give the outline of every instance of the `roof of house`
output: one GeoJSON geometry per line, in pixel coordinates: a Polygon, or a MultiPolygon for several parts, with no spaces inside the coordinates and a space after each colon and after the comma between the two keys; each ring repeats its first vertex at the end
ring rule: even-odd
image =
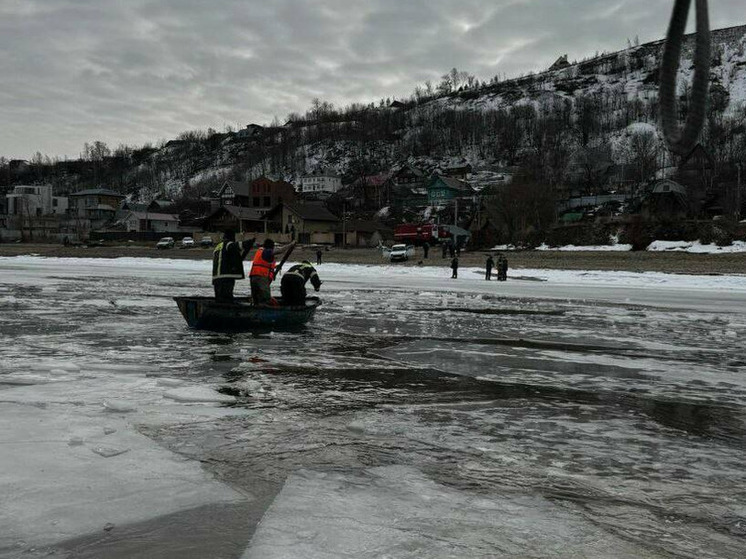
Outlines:
{"type": "Polygon", "coordinates": [[[122,209],[136,212],[141,211],[143,212],[147,210],[148,205],[146,204],[136,203],[128,201],[124,201],[122,205],[122,209]]]}
{"type": "Polygon", "coordinates": [[[218,193],[221,197],[228,186],[234,191],[234,195],[243,196],[249,196],[249,184],[245,182],[229,180],[225,180],[218,193]]]}
{"type": "Polygon", "coordinates": [[[308,202],[303,204],[285,204],[289,209],[305,220],[320,221],[331,221],[336,222],[340,219],[337,217],[328,210],[323,202],[308,202]]]}
{"type": "Polygon", "coordinates": [[[316,170],[312,172],[303,176],[303,178],[318,177],[341,178],[337,173],[331,172],[324,170],[316,170]]]}
{"type": "Polygon", "coordinates": [[[444,173],[447,175],[462,174],[466,174],[471,173],[473,169],[471,165],[467,163],[466,165],[448,167],[444,169],[444,173]]]}
{"type": "Polygon", "coordinates": [[[420,177],[424,177],[424,173],[419,169],[410,165],[405,165],[394,173],[394,176],[398,176],[406,172],[408,172],[415,176],[420,177]]]}
{"type": "Polygon", "coordinates": [[[427,188],[433,187],[438,182],[445,184],[449,188],[454,190],[463,191],[472,191],[471,187],[466,183],[456,178],[439,175],[436,175],[433,180],[427,188]]]}
{"type": "Polygon", "coordinates": [[[224,210],[240,220],[251,221],[264,221],[265,211],[257,209],[231,205],[225,205],[220,208],[211,214],[208,219],[213,217],[218,213],[224,210]]]}
{"type": "Polygon", "coordinates": [[[131,211],[125,219],[126,219],[130,216],[133,216],[139,219],[155,221],[174,221],[178,222],[179,219],[177,215],[173,214],[156,213],[152,212],[142,211],[131,211]]]}
{"type": "Polygon", "coordinates": [[[69,194],[70,197],[77,196],[82,196],[97,195],[117,197],[121,198],[125,198],[125,196],[117,192],[107,189],[89,189],[69,194]]]}
{"type": "Polygon", "coordinates": [[[387,182],[390,178],[389,173],[382,173],[375,175],[370,175],[358,178],[353,184],[365,184],[371,186],[381,186],[387,182]]]}
{"type": "Polygon", "coordinates": [[[686,197],[688,195],[686,187],[685,187],[680,184],[668,179],[663,179],[656,182],[653,187],[652,192],[654,194],[674,194],[686,197]]]}
{"type": "Polygon", "coordinates": [[[319,221],[336,222],[341,221],[327,209],[323,202],[307,202],[302,204],[296,203],[290,203],[282,202],[266,213],[265,216],[269,217],[280,211],[283,206],[287,208],[302,219],[312,221],[319,221]]]}

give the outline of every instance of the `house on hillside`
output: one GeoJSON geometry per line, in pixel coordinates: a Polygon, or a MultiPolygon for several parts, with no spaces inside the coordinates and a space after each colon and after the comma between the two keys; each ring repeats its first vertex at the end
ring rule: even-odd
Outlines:
{"type": "Polygon", "coordinates": [[[389,198],[392,182],[389,173],[380,173],[382,174],[364,176],[357,179],[348,187],[348,193],[358,202],[360,206],[366,206],[378,208],[382,207],[389,198]]]}
{"type": "Polygon", "coordinates": [[[243,139],[251,140],[256,139],[260,139],[264,136],[265,129],[263,126],[254,123],[248,124],[245,128],[236,132],[236,137],[243,139]]]}
{"type": "Polygon", "coordinates": [[[69,213],[73,216],[97,221],[111,219],[115,216],[116,212],[125,196],[111,190],[98,188],[100,189],[89,189],[73,193],[69,195],[69,213]]]}
{"type": "Polygon", "coordinates": [[[427,197],[429,205],[442,205],[450,201],[455,199],[473,195],[475,191],[465,182],[454,178],[438,175],[434,175],[430,180],[427,186],[427,197]]]}
{"type": "Polygon", "coordinates": [[[127,213],[131,211],[135,211],[144,212],[148,210],[148,204],[134,202],[124,199],[119,208],[122,213],[123,218],[127,213]]]}
{"type": "Polygon", "coordinates": [[[265,212],[259,209],[229,205],[225,205],[218,208],[202,221],[202,227],[204,231],[215,232],[230,230],[240,233],[265,233],[269,231],[267,221],[265,218],[265,212]]]}
{"type": "Polygon", "coordinates": [[[439,174],[448,177],[457,179],[463,181],[465,181],[470,178],[473,170],[471,164],[467,164],[462,166],[449,167],[442,169],[439,174]]]}
{"type": "Polygon", "coordinates": [[[304,176],[301,179],[301,192],[307,196],[323,198],[335,193],[339,191],[342,187],[342,181],[340,176],[335,173],[327,171],[320,170],[304,176]]]}
{"type": "Polygon", "coordinates": [[[6,211],[8,215],[43,216],[54,213],[53,208],[54,201],[52,185],[19,185],[14,187],[12,193],[5,195],[5,201],[6,211]]]}
{"type": "Polygon", "coordinates": [[[118,222],[125,226],[127,232],[177,232],[179,229],[179,220],[177,215],[151,212],[147,211],[143,212],[139,211],[131,211],[123,218],[118,222]]]}
{"type": "Polygon", "coordinates": [[[147,206],[147,210],[153,212],[162,212],[165,210],[174,206],[174,201],[169,199],[155,199],[147,206]]]}
{"type": "Polygon", "coordinates": [[[295,202],[295,190],[292,184],[285,181],[274,181],[266,177],[261,177],[249,183],[236,181],[226,181],[218,192],[219,205],[227,205],[250,208],[269,210],[281,202],[295,202]]]}
{"type": "Polygon", "coordinates": [[[418,187],[424,187],[426,179],[425,174],[419,169],[411,165],[407,164],[396,171],[392,174],[391,179],[394,185],[399,186],[406,186],[415,188],[418,187]]]}
{"type": "Polygon", "coordinates": [[[333,214],[320,202],[307,202],[305,203],[281,203],[265,214],[270,229],[276,232],[288,233],[298,242],[306,244],[314,242],[323,243],[333,243],[335,239],[334,235],[339,229],[340,219],[333,214]]]}
{"type": "Polygon", "coordinates": [[[642,212],[648,216],[657,217],[664,217],[670,219],[682,219],[686,218],[691,206],[691,202],[686,187],[676,182],[669,179],[663,179],[653,183],[651,191],[642,199],[642,212]]]}

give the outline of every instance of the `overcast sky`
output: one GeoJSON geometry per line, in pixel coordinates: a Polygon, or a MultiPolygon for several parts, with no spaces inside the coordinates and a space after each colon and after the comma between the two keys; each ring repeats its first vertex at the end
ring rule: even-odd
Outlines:
{"type": "MultiPolygon", "coordinates": [[[[269,123],[275,115],[282,119],[291,111],[305,111],[315,96],[338,105],[409,96],[417,84],[438,78],[454,66],[488,80],[497,73],[511,76],[548,67],[559,55],[567,52],[572,59],[625,47],[627,39],[654,40],[663,37],[674,0],[0,0],[0,156],[28,159],[35,152],[77,158],[85,141],[103,140],[113,148],[122,143],[137,145],[172,138],[184,130],[244,126],[250,122],[269,123]]],[[[712,28],[746,23],[742,0],[714,0],[711,4],[712,28]]]]}

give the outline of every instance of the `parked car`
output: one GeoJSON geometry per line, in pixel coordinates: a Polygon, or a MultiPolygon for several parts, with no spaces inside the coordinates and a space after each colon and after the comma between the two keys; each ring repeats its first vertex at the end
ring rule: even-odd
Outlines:
{"type": "Polygon", "coordinates": [[[181,247],[184,248],[193,248],[196,244],[193,238],[191,237],[183,237],[181,241],[181,247]]]}
{"type": "Polygon", "coordinates": [[[402,244],[392,245],[389,255],[390,262],[396,262],[407,261],[410,256],[414,256],[414,246],[402,244]]]}
{"type": "Polygon", "coordinates": [[[169,249],[174,247],[175,243],[174,239],[171,237],[164,237],[160,239],[156,245],[157,250],[158,249],[169,249]]]}
{"type": "Polygon", "coordinates": [[[200,241],[200,246],[205,247],[209,247],[213,246],[213,241],[211,237],[209,236],[203,236],[200,241]]]}

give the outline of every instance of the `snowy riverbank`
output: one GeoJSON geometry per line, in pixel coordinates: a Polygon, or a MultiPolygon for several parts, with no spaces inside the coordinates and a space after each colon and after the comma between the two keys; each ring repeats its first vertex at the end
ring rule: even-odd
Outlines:
{"type": "MultiPolygon", "coordinates": [[[[731,290],[746,291],[746,275],[734,274],[713,275],[594,270],[564,270],[515,267],[509,271],[509,281],[499,286],[504,286],[519,282],[545,282],[552,285],[599,286],[614,286],[635,288],[668,287],[676,289],[731,290]]],[[[206,260],[135,258],[127,257],[107,259],[93,258],[62,258],[30,256],[0,257],[0,269],[22,269],[30,265],[37,270],[62,268],[82,277],[100,275],[118,275],[123,274],[144,277],[156,274],[172,277],[178,284],[185,275],[203,278],[205,289],[210,287],[211,262],[206,260]]],[[[451,270],[445,263],[440,266],[418,266],[326,263],[317,267],[323,279],[336,281],[351,280],[371,281],[442,280],[444,289],[462,290],[467,284],[476,283],[479,287],[484,277],[483,267],[465,266],[459,269],[459,280],[450,280],[451,270]]],[[[26,276],[18,276],[18,281],[36,282],[36,273],[26,276]]],[[[286,263],[286,269],[295,262],[286,263]]]]}

